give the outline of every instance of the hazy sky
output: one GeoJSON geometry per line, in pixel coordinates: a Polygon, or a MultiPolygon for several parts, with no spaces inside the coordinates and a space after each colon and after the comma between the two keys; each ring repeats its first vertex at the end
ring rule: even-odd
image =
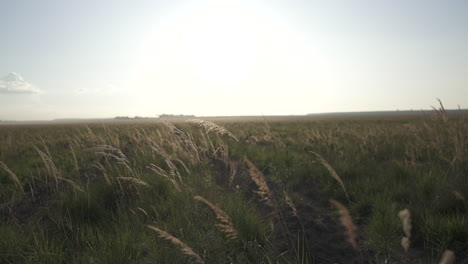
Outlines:
{"type": "Polygon", "coordinates": [[[437,104],[436,97],[441,99],[447,108],[468,107],[468,0],[434,1],[429,0],[307,1],[220,1],[88,0],[0,0],[0,119],[46,119],[76,117],[111,117],[119,115],[153,116],[164,113],[206,115],[254,115],[303,114],[319,112],[425,109],[437,104]]]}

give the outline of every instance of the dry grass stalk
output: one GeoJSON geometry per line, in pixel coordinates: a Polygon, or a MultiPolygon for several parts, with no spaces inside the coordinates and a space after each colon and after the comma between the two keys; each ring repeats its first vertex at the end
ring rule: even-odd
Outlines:
{"type": "Polygon", "coordinates": [[[0,161],[0,168],[1,168],[7,172],[10,176],[13,182],[19,187],[22,192],[24,192],[22,185],[18,177],[8,168],[6,164],[0,161]]]}
{"type": "Polygon", "coordinates": [[[96,165],[91,165],[96,168],[102,173],[107,184],[110,185],[111,183],[110,178],[107,172],[107,171],[103,165],[99,163],[94,164],[96,165]]]}
{"type": "Polygon", "coordinates": [[[76,155],[72,144],[69,145],[71,150],[75,166],[76,173],[77,172],[79,172],[79,168],[76,155]]]}
{"type": "Polygon", "coordinates": [[[149,225],[147,225],[147,227],[155,231],[159,234],[159,236],[167,240],[168,240],[175,245],[179,246],[182,253],[189,256],[194,257],[197,263],[202,264],[206,262],[188,246],[177,238],[166,232],[156,227],[149,225]]]}
{"type": "Polygon", "coordinates": [[[208,134],[211,130],[212,131],[219,135],[226,135],[239,142],[238,138],[233,134],[225,128],[212,122],[206,120],[196,119],[189,119],[191,120],[187,120],[187,122],[193,123],[201,127],[205,128],[205,129],[208,134]]]}
{"type": "Polygon", "coordinates": [[[229,171],[230,171],[229,175],[229,187],[231,187],[235,177],[237,173],[238,167],[238,166],[237,162],[233,161],[229,161],[228,163],[229,171]]]}
{"type": "Polygon", "coordinates": [[[233,223],[229,215],[223,210],[216,205],[210,202],[201,196],[198,196],[198,195],[193,198],[204,203],[210,207],[215,213],[217,219],[222,223],[215,226],[218,226],[221,230],[221,231],[225,233],[228,239],[235,239],[237,238],[239,234],[235,228],[233,223]]]}
{"type": "Polygon", "coordinates": [[[401,244],[405,251],[407,253],[410,246],[411,228],[412,228],[411,221],[411,215],[409,210],[408,209],[404,209],[399,212],[399,216],[402,221],[403,229],[405,235],[401,240],[401,244]]]}
{"type": "Polygon", "coordinates": [[[455,255],[453,251],[449,250],[445,250],[439,263],[440,264],[451,264],[455,263],[455,255]]]}
{"type": "Polygon", "coordinates": [[[346,190],[344,183],[341,178],[333,168],[322,156],[315,152],[311,152],[316,155],[322,165],[328,170],[330,174],[341,186],[345,194],[348,201],[349,201],[349,196],[346,190]]]}
{"type": "Polygon", "coordinates": [[[150,217],[148,213],[142,208],[140,207],[135,208],[140,211],[144,214],[149,218],[150,217]]]}
{"type": "Polygon", "coordinates": [[[178,162],[179,162],[183,167],[189,176],[190,174],[191,176],[191,173],[187,166],[186,165],[182,160],[178,159],[174,160],[178,162]]]}
{"type": "Polygon", "coordinates": [[[253,181],[255,182],[259,189],[257,192],[268,205],[273,206],[273,204],[271,200],[271,192],[267,184],[265,177],[261,171],[246,157],[244,157],[244,159],[247,164],[249,168],[249,173],[253,181]]]}
{"type": "Polygon", "coordinates": [[[357,230],[356,226],[353,223],[352,219],[348,210],[344,205],[337,201],[332,199],[330,203],[338,209],[340,216],[340,220],[341,224],[345,227],[345,233],[348,241],[354,249],[358,249],[357,240],[356,230],[357,230]]]}
{"type": "Polygon", "coordinates": [[[289,196],[286,192],[286,191],[283,190],[284,196],[285,196],[285,200],[287,204],[291,209],[293,213],[293,214],[295,217],[299,217],[297,209],[293,203],[289,196]]]}
{"type": "Polygon", "coordinates": [[[134,183],[138,185],[146,186],[150,186],[147,183],[142,180],[138,179],[139,178],[129,177],[117,177],[118,180],[128,181],[134,183]]]}

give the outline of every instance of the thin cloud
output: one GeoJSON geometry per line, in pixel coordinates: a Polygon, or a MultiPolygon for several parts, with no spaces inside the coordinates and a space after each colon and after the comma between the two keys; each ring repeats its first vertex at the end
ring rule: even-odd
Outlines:
{"type": "Polygon", "coordinates": [[[32,84],[26,81],[22,78],[22,76],[17,73],[13,72],[9,73],[9,74],[2,78],[0,78],[0,94],[35,94],[40,92],[40,90],[32,84]]]}

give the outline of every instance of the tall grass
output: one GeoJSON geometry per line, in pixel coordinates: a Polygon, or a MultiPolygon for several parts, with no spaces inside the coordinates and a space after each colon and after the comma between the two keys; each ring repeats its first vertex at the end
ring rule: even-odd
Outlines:
{"type": "MultiPolygon", "coordinates": [[[[11,263],[91,263],[159,263],[193,261],[201,263],[323,263],[415,261],[420,257],[435,263],[447,249],[457,255],[457,262],[468,259],[466,214],[468,210],[467,156],[468,144],[466,138],[468,127],[463,115],[453,115],[441,105],[428,117],[399,117],[386,120],[329,120],[293,119],[262,121],[225,121],[222,126],[206,120],[183,122],[121,122],[102,124],[0,126],[0,238],[0,262],[11,263]],[[164,239],[155,238],[148,228],[164,239]],[[338,201],[347,201],[346,207],[338,201]]],[[[446,253],[440,263],[453,263],[453,254],[446,253]]]]}

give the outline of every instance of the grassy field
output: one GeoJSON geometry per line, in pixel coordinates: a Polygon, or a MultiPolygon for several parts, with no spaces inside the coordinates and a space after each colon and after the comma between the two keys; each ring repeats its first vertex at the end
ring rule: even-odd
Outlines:
{"type": "Polygon", "coordinates": [[[451,250],[456,256],[456,263],[468,263],[468,122],[462,114],[448,114],[441,109],[423,116],[380,117],[319,119],[314,117],[229,119],[160,121],[131,121],[0,125],[0,263],[438,263],[445,250],[451,250]]]}

